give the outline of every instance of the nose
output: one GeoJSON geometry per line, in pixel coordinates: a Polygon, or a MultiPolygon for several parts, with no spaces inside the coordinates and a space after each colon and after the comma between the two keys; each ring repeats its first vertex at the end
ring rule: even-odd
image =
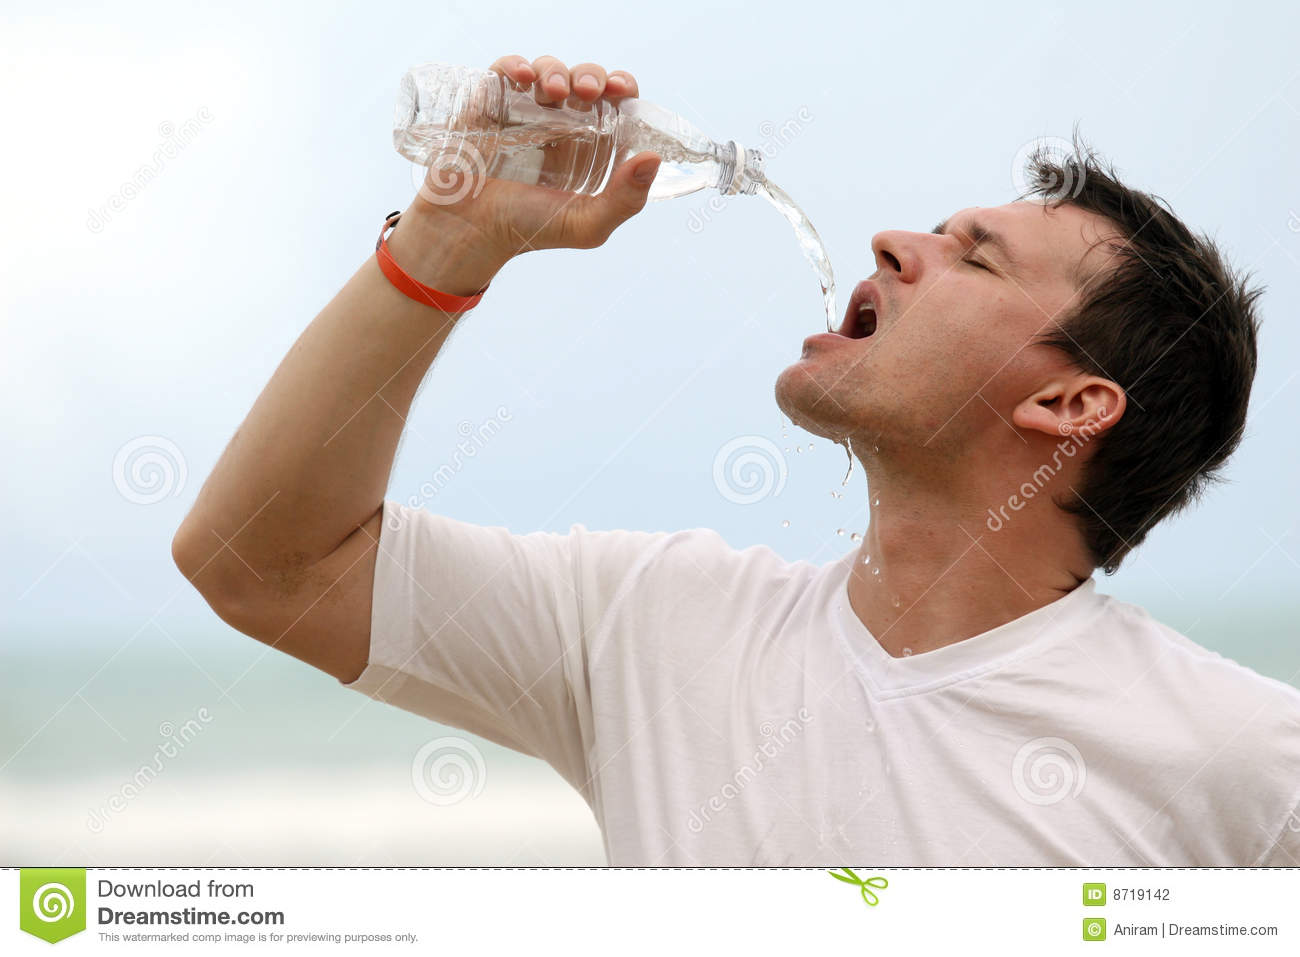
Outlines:
{"type": "Polygon", "coordinates": [[[871,247],[878,271],[893,273],[899,281],[911,283],[916,280],[920,264],[920,256],[917,244],[920,234],[897,230],[878,232],[872,239],[871,247]]]}

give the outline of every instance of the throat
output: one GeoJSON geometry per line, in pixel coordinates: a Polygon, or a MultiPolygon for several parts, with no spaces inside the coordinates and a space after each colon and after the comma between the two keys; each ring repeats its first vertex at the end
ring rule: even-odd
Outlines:
{"type": "Polygon", "coordinates": [[[853,613],[890,656],[900,658],[935,650],[991,630],[1059,599],[1086,580],[1092,569],[1081,575],[1047,563],[1031,552],[1016,553],[1011,542],[989,541],[974,524],[950,515],[919,509],[916,502],[890,500],[898,493],[872,490],[870,494],[871,521],[852,560],[846,586],[853,613]]]}

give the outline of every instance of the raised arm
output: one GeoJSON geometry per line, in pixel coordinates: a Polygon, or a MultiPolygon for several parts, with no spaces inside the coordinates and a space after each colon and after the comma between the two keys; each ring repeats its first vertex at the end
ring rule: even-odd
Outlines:
{"type": "MultiPolygon", "coordinates": [[[[459,317],[409,299],[388,281],[371,255],[301,335],[280,364],[213,469],[172,543],[174,562],[221,617],[237,629],[348,682],[364,670],[369,645],[371,592],[382,505],[400,434],[416,390],[459,317]]],[[[452,295],[469,295],[487,285],[510,258],[532,249],[599,246],[620,223],[642,209],[659,159],[641,153],[621,165],[599,197],[585,197],[493,179],[478,194],[444,206],[417,196],[387,240],[395,261],[418,281],[452,295]]],[[[635,78],[587,63],[571,69],[550,56],[530,62],[516,56],[499,59],[492,67],[523,87],[533,83],[539,100],[636,96],[635,78]]],[[[492,321],[489,298],[478,321],[492,321]]]]}

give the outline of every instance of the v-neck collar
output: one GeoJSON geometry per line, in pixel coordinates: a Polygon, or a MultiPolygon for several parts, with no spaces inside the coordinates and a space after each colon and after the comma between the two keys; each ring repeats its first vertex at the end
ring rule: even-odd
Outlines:
{"type": "Polygon", "coordinates": [[[849,575],[853,567],[854,553],[850,552],[836,571],[832,615],[838,638],[846,653],[866,682],[883,697],[927,691],[991,670],[1041,644],[1045,644],[1060,636],[1052,626],[1059,620],[1077,626],[1081,613],[1090,618],[1088,608],[1098,612],[1106,596],[1097,594],[1095,579],[1089,578],[1061,598],[990,630],[930,651],[896,658],[890,655],[853,611],[847,591],[849,575]]]}

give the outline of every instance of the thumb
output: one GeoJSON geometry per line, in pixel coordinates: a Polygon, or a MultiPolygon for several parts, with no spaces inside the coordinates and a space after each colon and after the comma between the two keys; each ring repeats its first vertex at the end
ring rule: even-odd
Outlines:
{"type": "Polygon", "coordinates": [[[599,198],[599,218],[606,234],[643,209],[647,202],[649,192],[660,166],[660,157],[652,152],[643,152],[626,161],[615,170],[599,198]]]}

